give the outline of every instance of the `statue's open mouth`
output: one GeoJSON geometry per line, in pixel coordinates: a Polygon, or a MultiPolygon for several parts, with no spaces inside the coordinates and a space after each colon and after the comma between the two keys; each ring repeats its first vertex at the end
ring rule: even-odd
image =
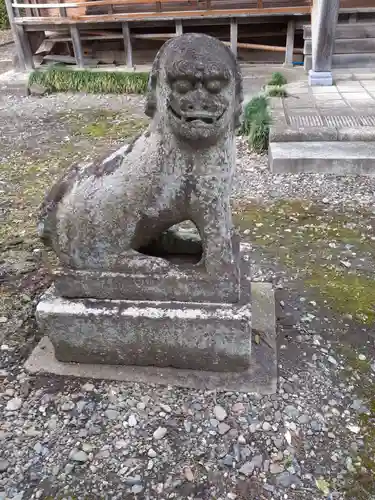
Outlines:
{"type": "Polygon", "coordinates": [[[176,111],[170,104],[169,109],[174,116],[178,119],[183,122],[196,124],[200,124],[213,125],[217,122],[224,116],[225,110],[219,115],[215,115],[203,111],[195,112],[189,112],[181,114],[176,111]]]}

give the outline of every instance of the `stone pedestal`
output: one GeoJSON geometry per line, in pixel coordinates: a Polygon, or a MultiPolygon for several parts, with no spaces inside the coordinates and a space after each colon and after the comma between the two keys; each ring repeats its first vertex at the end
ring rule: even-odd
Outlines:
{"type": "MultiPolygon", "coordinates": [[[[127,380],[145,380],[212,388],[216,389],[269,391],[275,387],[275,351],[274,302],[268,307],[258,307],[258,317],[269,318],[270,330],[258,321],[264,333],[256,332],[256,342],[252,347],[251,336],[252,317],[249,249],[240,248],[239,239],[233,227],[231,211],[231,190],[235,167],[235,130],[240,124],[243,96],[240,68],[232,51],[214,37],[191,33],[170,39],[161,49],[155,59],[150,75],[145,113],[153,120],[150,128],[126,148],[88,165],[75,165],[52,187],[41,207],[38,228],[39,235],[55,252],[62,267],[53,274],[54,285],[39,303],[36,314],[39,327],[49,340],[39,345],[39,359],[51,363],[51,357],[43,357],[42,352],[53,352],[55,373],[77,373],[77,363],[88,373],[124,374],[127,380]],[[183,234],[181,223],[191,223],[194,234],[183,234]]],[[[37,360],[27,364],[30,370],[43,369],[43,364],[37,360]]],[[[236,38],[236,23],[232,24],[232,39],[236,38]]],[[[258,304],[264,304],[260,293],[258,304]]]]}
{"type": "MultiPolygon", "coordinates": [[[[250,344],[250,320],[245,320],[246,312],[240,308],[231,306],[223,307],[218,305],[209,307],[205,304],[196,306],[212,317],[218,314],[222,317],[226,314],[224,321],[226,331],[229,335],[224,335],[221,319],[217,337],[213,338],[213,328],[207,328],[211,336],[205,340],[206,345],[210,342],[215,354],[210,354],[210,359],[227,360],[238,354],[246,361],[250,361],[248,368],[238,370],[239,365],[234,367],[238,371],[218,371],[223,365],[216,365],[215,370],[210,371],[202,359],[197,355],[192,366],[203,366],[203,370],[174,368],[170,367],[104,364],[101,357],[99,363],[89,363],[85,356],[81,363],[63,362],[55,358],[65,353],[62,344],[56,349],[47,336],[43,337],[26,362],[24,367],[29,373],[95,379],[115,380],[132,383],[171,385],[198,390],[232,391],[250,393],[272,394],[276,391],[277,373],[275,316],[275,300],[272,284],[255,282],[251,286],[251,324],[255,341],[250,344]],[[234,344],[240,338],[240,347],[234,344]],[[236,330],[228,331],[231,324],[236,330]],[[227,316],[230,310],[232,320],[227,316]],[[228,351],[233,346],[234,352],[228,351]]],[[[48,333],[53,335],[60,321],[64,322],[55,340],[70,339],[73,333],[74,343],[81,346],[88,336],[92,345],[94,341],[93,335],[102,343],[108,336],[108,331],[99,326],[99,319],[105,319],[104,311],[113,314],[114,310],[107,306],[103,311],[103,301],[99,301],[102,309],[101,318],[92,314],[96,301],[88,301],[84,306],[85,300],[65,300],[55,296],[52,289],[42,299],[37,312],[39,324],[45,328],[48,333]],[[90,323],[95,325],[94,330],[66,330],[67,320],[73,325],[78,326],[78,318],[91,316],[90,323]],[[104,337],[98,336],[100,327],[104,337]]],[[[187,334],[187,339],[180,338],[180,343],[187,352],[189,346],[194,348],[189,353],[195,352],[199,354],[197,346],[191,343],[199,337],[199,331],[195,328],[193,336],[187,334]]],[[[203,323],[203,318],[198,319],[205,331],[200,334],[204,340],[208,323],[203,323]]],[[[106,319],[110,323],[117,317],[117,334],[119,322],[119,314],[117,313],[106,319]]],[[[176,339],[171,338],[171,330],[162,330],[164,340],[168,334],[176,346],[176,339]]],[[[122,331],[116,341],[116,345],[126,342],[122,331]]],[[[192,324],[198,325],[197,310],[192,324]]],[[[73,357],[80,359],[80,353],[73,353],[73,357]]],[[[189,325],[185,313],[185,325],[189,325]]],[[[173,320],[169,315],[169,321],[173,324],[173,320]]],[[[126,355],[126,351],[122,351],[122,357],[126,355]]],[[[127,324],[122,316],[123,325],[127,324]]],[[[233,366],[224,365],[225,369],[233,366]]],[[[154,337],[156,323],[154,321],[154,337]]],[[[114,355],[119,356],[119,350],[114,355]]],[[[158,354],[157,360],[162,360],[158,354]]]]}
{"type": "Polygon", "coordinates": [[[160,259],[136,256],[128,260],[128,273],[66,270],[60,269],[54,272],[54,286],[47,292],[38,305],[36,314],[39,327],[50,339],[55,349],[56,358],[60,361],[69,362],[168,367],[217,371],[238,371],[249,368],[251,351],[251,320],[249,262],[239,257],[239,280],[216,279],[209,276],[203,267],[179,266],[160,259]]]}
{"type": "Polygon", "coordinates": [[[187,369],[235,372],[248,369],[250,363],[251,345],[251,316],[250,305],[155,301],[75,299],[65,299],[56,295],[52,288],[42,299],[37,308],[37,318],[40,329],[49,337],[55,349],[56,358],[60,361],[69,362],[168,367],[187,369]]]}

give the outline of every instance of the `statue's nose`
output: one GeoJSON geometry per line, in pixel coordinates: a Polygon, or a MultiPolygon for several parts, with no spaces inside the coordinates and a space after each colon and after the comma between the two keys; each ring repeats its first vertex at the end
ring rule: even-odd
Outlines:
{"type": "Polygon", "coordinates": [[[195,111],[196,110],[196,106],[191,102],[186,102],[181,105],[182,112],[183,111],[187,112],[191,111],[195,111]]]}
{"type": "Polygon", "coordinates": [[[187,112],[206,111],[211,111],[211,105],[210,107],[207,103],[200,101],[195,101],[197,102],[188,101],[190,102],[185,102],[181,104],[181,109],[183,112],[187,112]]]}
{"type": "Polygon", "coordinates": [[[212,103],[208,102],[207,96],[203,89],[199,88],[190,93],[189,97],[182,100],[181,105],[181,111],[186,112],[209,111],[207,112],[212,111],[213,106],[212,103]]]}

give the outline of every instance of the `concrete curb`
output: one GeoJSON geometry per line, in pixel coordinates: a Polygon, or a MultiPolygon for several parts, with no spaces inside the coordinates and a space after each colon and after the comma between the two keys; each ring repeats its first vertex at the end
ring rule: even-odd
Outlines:
{"type": "Polygon", "coordinates": [[[338,141],[347,142],[371,142],[375,141],[375,127],[363,126],[364,127],[352,128],[348,127],[339,129],[332,127],[315,127],[293,128],[278,123],[270,128],[270,142],[276,143],[279,142],[315,142],[319,141],[326,142],[338,141]]]}
{"type": "Polygon", "coordinates": [[[338,132],[336,128],[330,127],[316,127],[292,128],[278,123],[270,128],[270,142],[305,142],[328,141],[334,141],[338,140],[338,132]]]}
{"type": "Polygon", "coordinates": [[[359,141],[370,142],[375,141],[375,127],[361,127],[359,128],[343,128],[338,130],[338,141],[359,141]]]}
{"type": "Polygon", "coordinates": [[[311,142],[270,142],[268,159],[271,172],[275,174],[325,174],[338,176],[357,175],[375,177],[375,141],[319,141],[311,142]]]}

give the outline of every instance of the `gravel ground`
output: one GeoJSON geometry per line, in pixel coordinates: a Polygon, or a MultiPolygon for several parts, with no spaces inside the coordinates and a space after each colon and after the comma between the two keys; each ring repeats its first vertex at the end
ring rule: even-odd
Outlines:
{"type": "Polygon", "coordinates": [[[113,149],[143,125],[141,99],[107,96],[58,95],[41,98],[12,98],[0,95],[0,215],[5,222],[0,233],[0,499],[230,499],[253,500],[275,499],[310,500],[329,499],[374,500],[375,412],[374,311],[375,221],[374,210],[375,180],[364,178],[331,178],[327,176],[271,176],[267,169],[267,157],[251,154],[242,138],[238,140],[238,160],[233,201],[236,220],[244,240],[253,243],[253,279],[272,281],[276,288],[279,362],[279,385],[277,394],[265,397],[247,394],[194,391],[171,388],[27,375],[21,365],[38,339],[33,314],[38,298],[49,282],[47,269],[40,259],[40,244],[35,235],[35,213],[44,191],[70,162],[98,155],[104,148],[113,149]]]}
{"type": "Polygon", "coordinates": [[[13,38],[11,30],[0,30],[0,46],[11,43],[13,40],[13,38]]]}

